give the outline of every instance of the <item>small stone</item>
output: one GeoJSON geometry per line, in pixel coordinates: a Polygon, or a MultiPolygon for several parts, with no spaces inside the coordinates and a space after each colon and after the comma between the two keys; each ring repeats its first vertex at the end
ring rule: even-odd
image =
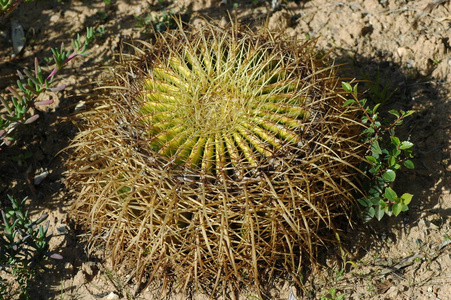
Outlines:
{"type": "Polygon", "coordinates": [[[116,299],[120,299],[120,297],[116,294],[112,292],[106,297],[106,299],[111,300],[116,299]]]}
{"type": "Polygon", "coordinates": [[[64,267],[68,275],[69,274],[73,274],[74,272],[74,267],[70,262],[66,262],[64,267]]]}
{"type": "Polygon", "coordinates": [[[369,25],[367,26],[362,27],[360,34],[361,36],[365,36],[370,34],[372,33],[374,29],[373,26],[369,25]]]}
{"type": "Polygon", "coordinates": [[[65,224],[58,224],[56,228],[57,232],[60,234],[68,234],[68,232],[67,225],[65,224]]]}

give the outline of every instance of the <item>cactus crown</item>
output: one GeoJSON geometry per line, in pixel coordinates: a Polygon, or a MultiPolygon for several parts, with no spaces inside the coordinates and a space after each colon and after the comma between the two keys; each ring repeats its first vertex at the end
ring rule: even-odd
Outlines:
{"type": "Polygon", "coordinates": [[[296,52],[284,50],[280,45],[276,48],[269,40],[263,40],[247,35],[233,35],[215,28],[206,28],[189,37],[184,33],[175,33],[161,41],[167,45],[167,51],[150,52],[148,59],[151,64],[140,96],[142,121],[146,124],[151,149],[168,158],[170,161],[207,174],[221,175],[226,169],[237,173],[242,167],[256,167],[262,164],[262,160],[282,152],[291,144],[302,144],[302,131],[310,116],[308,109],[312,84],[306,80],[311,74],[300,66],[316,63],[304,59],[302,48],[296,52]],[[177,42],[180,46],[175,48],[171,45],[177,42]]]}

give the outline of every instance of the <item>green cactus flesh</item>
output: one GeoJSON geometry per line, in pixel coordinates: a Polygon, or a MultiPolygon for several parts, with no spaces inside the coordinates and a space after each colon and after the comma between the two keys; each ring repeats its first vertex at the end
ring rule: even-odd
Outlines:
{"type": "Polygon", "coordinates": [[[298,78],[286,68],[284,60],[263,47],[255,50],[246,41],[231,43],[204,40],[197,48],[188,46],[177,53],[172,52],[166,62],[154,65],[145,83],[141,97],[142,105],[140,111],[146,124],[152,150],[174,162],[195,169],[200,169],[205,173],[219,173],[227,167],[238,168],[243,165],[254,167],[258,165],[260,159],[270,157],[279,149],[289,143],[300,143],[300,133],[308,116],[306,109],[306,97],[298,78]]]}

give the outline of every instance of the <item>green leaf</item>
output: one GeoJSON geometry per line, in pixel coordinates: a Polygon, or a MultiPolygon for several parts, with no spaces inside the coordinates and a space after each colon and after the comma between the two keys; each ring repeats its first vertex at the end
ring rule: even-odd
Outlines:
{"type": "Polygon", "coordinates": [[[382,210],[387,210],[388,206],[388,204],[383,200],[381,198],[378,204],[379,209],[382,210]]]}
{"type": "Polygon", "coordinates": [[[353,104],[354,104],[357,102],[353,99],[349,99],[347,100],[343,103],[343,107],[353,104]]]}
{"type": "Polygon", "coordinates": [[[399,112],[395,110],[390,110],[389,113],[393,115],[394,115],[399,118],[401,116],[399,112]]]}
{"type": "Polygon", "coordinates": [[[399,146],[401,143],[398,137],[393,136],[389,137],[391,138],[392,144],[396,145],[394,146],[399,146]]]}
{"type": "Polygon", "coordinates": [[[369,195],[374,197],[378,197],[380,195],[381,191],[379,187],[373,187],[375,186],[371,187],[368,191],[369,195]]]}
{"type": "Polygon", "coordinates": [[[376,175],[378,172],[378,168],[379,170],[380,166],[375,166],[377,167],[373,167],[369,169],[369,173],[373,175],[376,175]]]}
{"type": "Polygon", "coordinates": [[[404,160],[404,166],[408,168],[409,169],[414,169],[415,167],[414,163],[410,160],[406,160],[405,162],[404,160]]]}
{"type": "Polygon", "coordinates": [[[384,210],[380,209],[380,207],[376,207],[375,212],[375,216],[378,220],[379,222],[382,219],[385,213],[384,210]]]}
{"type": "Polygon", "coordinates": [[[389,156],[389,160],[388,163],[389,161],[389,166],[392,167],[396,164],[396,158],[393,156],[389,156]]]}
{"type": "Polygon", "coordinates": [[[390,136],[394,136],[395,132],[394,128],[390,128],[389,131],[390,136]]]}
{"type": "Polygon", "coordinates": [[[377,110],[381,104],[382,103],[379,103],[375,105],[373,109],[373,113],[376,113],[377,110]]]}
{"type": "Polygon", "coordinates": [[[393,156],[397,157],[398,156],[401,154],[401,150],[397,149],[393,149],[392,153],[392,157],[393,156]]]}
{"type": "Polygon", "coordinates": [[[373,197],[368,200],[370,201],[372,205],[378,205],[382,202],[380,201],[384,202],[383,201],[380,197],[373,197]]]}
{"type": "Polygon", "coordinates": [[[353,87],[353,93],[352,93],[355,99],[359,98],[358,97],[358,83],[356,83],[353,87]]]}
{"type": "Polygon", "coordinates": [[[363,213],[363,220],[365,223],[369,221],[374,217],[375,213],[375,209],[372,207],[370,207],[366,209],[365,210],[363,213]]]}
{"type": "Polygon", "coordinates": [[[361,198],[357,200],[359,201],[358,202],[364,207],[369,207],[373,204],[368,200],[370,199],[365,198],[361,198]]]}
{"type": "Polygon", "coordinates": [[[410,149],[404,150],[404,154],[406,157],[413,158],[413,150],[411,147],[410,149]]]}
{"type": "Polygon", "coordinates": [[[374,128],[372,127],[370,127],[368,128],[362,132],[362,134],[367,133],[369,137],[370,136],[373,136],[375,132],[374,128]]]}
{"type": "Polygon", "coordinates": [[[392,210],[394,215],[396,216],[399,215],[399,214],[402,210],[402,204],[398,203],[394,205],[393,206],[392,210]]]}
{"type": "Polygon", "coordinates": [[[403,124],[403,120],[401,119],[397,121],[394,123],[395,126],[399,126],[403,124]]]}
{"type": "Polygon", "coordinates": [[[413,195],[409,193],[405,193],[401,196],[402,202],[405,205],[411,204],[410,203],[413,197],[413,195]]]}
{"type": "MultiPolygon", "coordinates": [[[[386,183],[386,179],[385,181],[381,176],[380,178],[379,176],[375,178],[375,182],[378,186],[382,188],[383,187],[384,187],[386,183]]],[[[382,191],[381,192],[382,194],[382,191]]]]}
{"type": "Polygon", "coordinates": [[[403,141],[400,146],[401,151],[402,150],[405,150],[411,148],[413,145],[414,144],[408,141],[403,141]]]}
{"type": "Polygon", "coordinates": [[[349,93],[352,93],[352,87],[350,83],[346,82],[342,82],[342,86],[345,91],[349,93]]]}
{"type": "Polygon", "coordinates": [[[388,182],[392,182],[395,181],[396,177],[396,172],[391,169],[389,169],[382,174],[382,178],[388,182]]]}
{"type": "Polygon", "coordinates": [[[371,144],[371,148],[373,156],[378,157],[378,155],[382,154],[382,151],[379,144],[377,140],[375,141],[371,144]]]}
{"type": "Polygon", "coordinates": [[[377,159],[373,156],[366,156],[367,161],[371,163],[369,164],[377,164],[377,159]]]}
{"type": "Polygon", "coordinates": [[[403,112],[403,116],[406,117],[407,117],[413,114],[415,111],[411,110],[410,110],[406,112],[403,112]]]}
{"type": "Polygon", "coordinates": [[[394,202],[397,197],[397,195],[395,191],[389,187],[388,186],[385,190],[384,196],[389,200],[394,202]]]}

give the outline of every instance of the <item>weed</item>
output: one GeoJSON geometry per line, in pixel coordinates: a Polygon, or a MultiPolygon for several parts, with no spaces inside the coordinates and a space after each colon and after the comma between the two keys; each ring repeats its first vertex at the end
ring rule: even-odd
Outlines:
{"type": "MultiPolygon", "coordinates": [[[[44,268],[43,262],[48,257],[55,259],[63,258],[58,254],[53,254],[49,252],[49,244],[52,234],[48,234],[49,222],[44,226],[40,224],[49,216],[44,213],[38,220],[30,220],[28,213],[24,208],[26,197],[20,202],[9,196],[8,197],[13,207],[3,209],[1,212],[3,222],[0,225],[0,268],[10,273],[15,277],[21,288],[22,297],[28,300],[28,283],[40,268],[44,268]]],[[[6,281],[0,277],[0,296],[3,297],[12,293],[9,287],[5,283],[6,281]]]]}
{"type": "Polygon", "coordinates": [[[321,296],[320,300],[343,300],[345,299],[345,295],[341,293],[337,292],[338,291],[334,288],[330,288],[329,291],[329,293],[330,294],[321,296]]]}
{"type": "Polygon", "coordinates": [[[4,144],[9,145],[15,139],[12,133],[19,125],[29,124],[35,121],[39,118],[39,114],[30,115],[30,110],[36,106],[51,105],[55,100],[37,101],[38,97],[45,91],[48,90],[55,92],[63,90],[66,86],[65,83],[57,87],[52,87],[55,75],[69,62],[76,57],[86,55],[87,46],[94,37],[93,28],[87,28],[86,38],[83,43],[79,34],[76,40],[72,40],[72,50],[66,50],[63,43],[59,49],[55,48],[51,50],[53,54],[53,60],[55,63],[55,67],[47,77],[44,76],[37,57],[35,59],[33,72],[25,68],[22,72],[18,71],[19,80],[17,82],[17,87],[11,87],[7,88],[11,95],[9,99],[0,97],[0,107],[6,112],[1,115],[0,122],[0,140],[2,140],[0,146],[4,144]]]}
{"type": "Polygon", "coordinates": [[[368,80],[369,75],[367,74],[364,76],[367,81],[366,82],[369,88],[369,98],[375,102],[373,103],[380,104],[384,104],[388,102],[397,90],[397,88],[393,89],[389,83],[387,82],[383,84],[381,78],[380,71],[378,68],[375,81],[372,81],[368,80]]]}
{"type": "Polygon", "coordinates": [[[339,270],[334,270],[335,276],[335,280],[338,281],[343,277],[345,270],[346,269],[343,269],[339,270]]]}
{"type": "Polygon", "coordinates": [[[177,25],[174,18],[176,14],[175,12],[171,10],[168,11],[164,9],[160,15],[155,15],[149,14],[145,17],[139,16],[134,16],[137,21],[135,26],[139,28],[145,28],[147,31],[150,25],[155,32],[163,32],[169,29],[174,29],[177,25]]]}
{"type": "Polygon", "coordinates": [[[444,235],[444,240],[447,241],[451,241],[451,236],[447,234],[444,235]]]}
{"type": "Polygon", "coordinates": [[[97,28],[94,33],[94,35],[96,38],[100,38],[103,37],[106,32],[105,27],[101,26],[102,27],[97,28]]]}
{"type": "Polygon", "coordinates": [[[342,82],[342,85],[346,92],[350,93],[353,98],[345,101],[343,105],[355,105],[363,112],[361,120],[363,124],[368,124],[362,133],[362,140],[368,147],[366,158],[366,162],[363,167],[363,171],[366,180],[364,188],[367,193],[365,197],[358,199],[359,203],[364,207],[363,216],[364,221],[367,222],[375,217],[380,221],[385,214],[389,216],[393,215],[397,216],[400,212],[408,210],[408,206],[412,199],[413,195],[408,193],[398,196],[396,192],[391,188],[396,178],[396,172],[400,169],[402,165],[409,169],[414,169],[414,164],[411,159],[413,156],[413,144],[409,141],[401,141],[395,134],[395,129],[403,123],[404,119],[413,113],[413,111],[401,111],[391,110],[387,112],[396,118],[387,125],[382,124],[387,120],[380,121],[377,110],[381,103],[376,104],[373,108],[366,106],[366,99],[358,100],[357,85],[351,86],[351,84],[342,82]]]}
{"type": "Polygon", "coordinates": [[[100,11],[96,12],[96,14],[101,21],[104,22],[107,20],[110,15],[105,11],[100,11]]]}
{"type": "Polygon", "coordinates": [[[434,58],[435,59],[430,59],[431,62],[433,66],[437,66],[441,61],[440,59],[434,58]]]}

